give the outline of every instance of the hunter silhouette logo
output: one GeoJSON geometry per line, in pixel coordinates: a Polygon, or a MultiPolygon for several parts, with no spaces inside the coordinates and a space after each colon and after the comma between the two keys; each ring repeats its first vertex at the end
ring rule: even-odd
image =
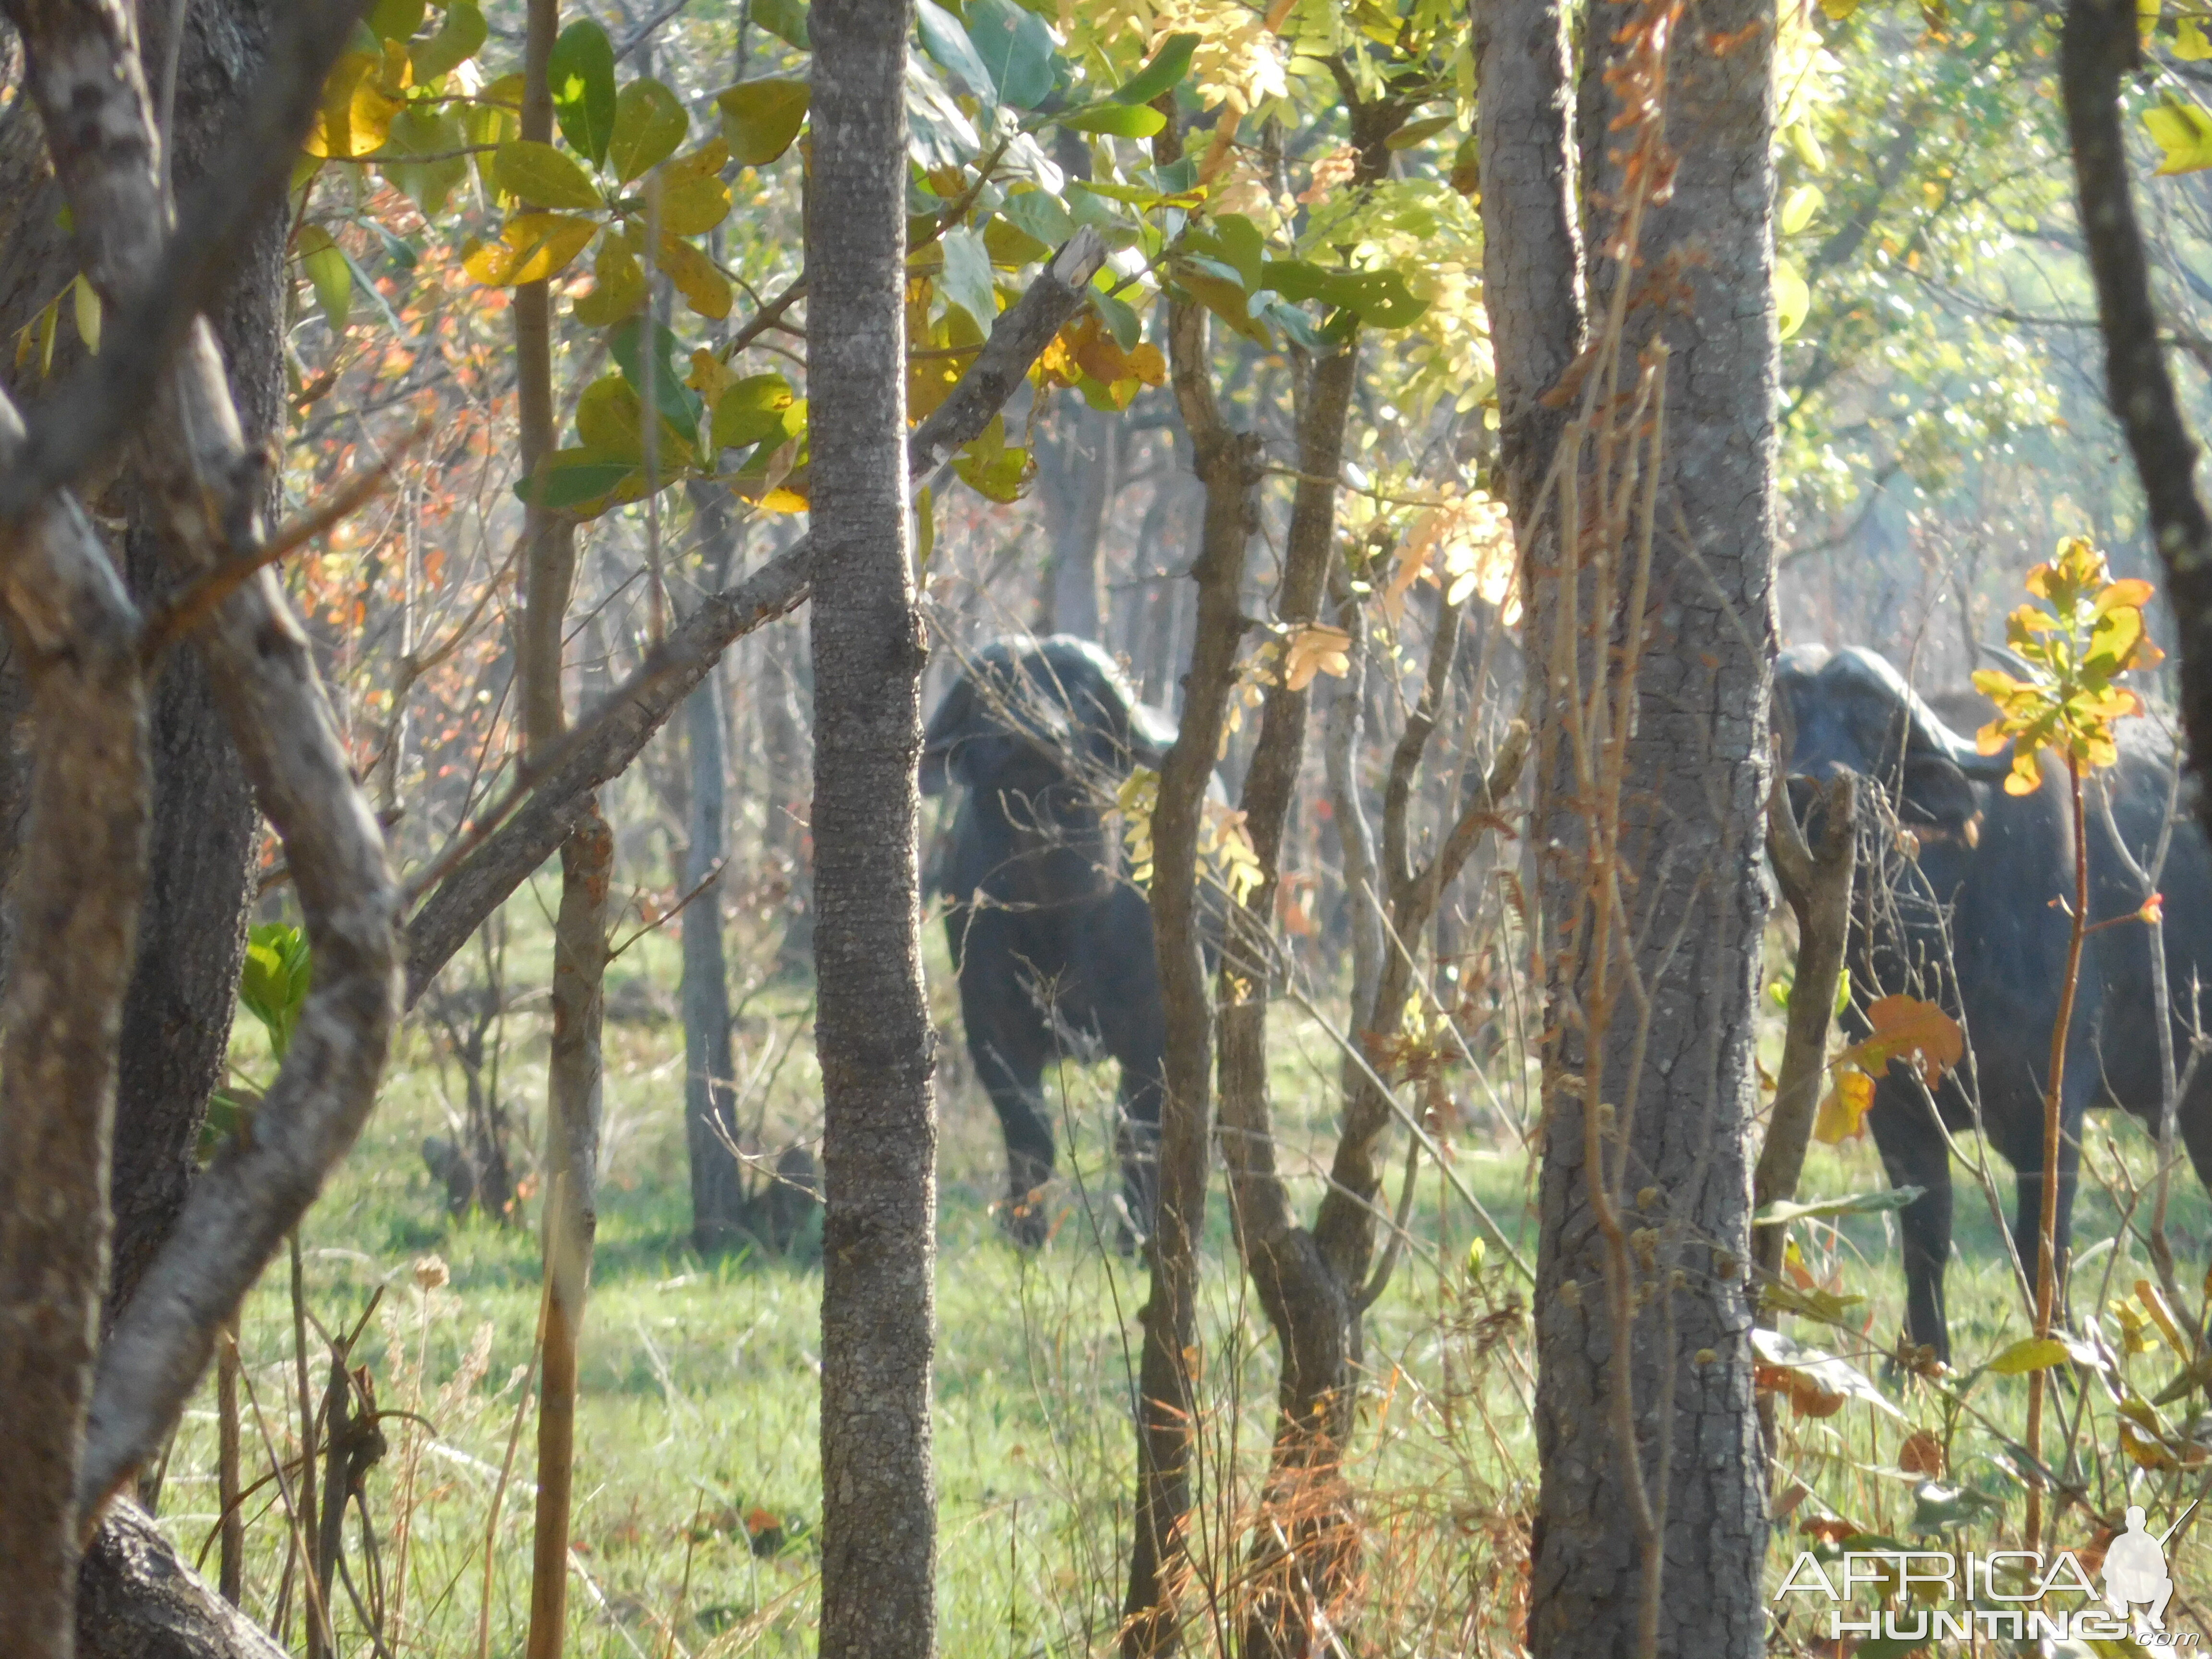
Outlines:
{"type": "Polygon", "coordinates": [[[2113,1539],[2107,1547],[2103,1570],[2106,1588],[2106,1603],[2116,1618],[2128,1620],[2134,1605],[2149,1604],[2145,1622],[2150,1631],[2163,1632],[2163,1615],[2174,1588],[2167,1571],[2164,1546],[2197,1505],[2194,1501],[2164,1534],[2154,1538],[2146,1529],[2144,1508],[2132,1505],[2125,1510],[2126,1530],[2113,1539]]]}
{"type": "Polygon", "coordinates": [[[1999,1551],[1961,1553],[1905,1549],[1887,1538],[1846,1538],[1841,1553],[1826,1559],[1801,1551],[1774,1595],[1778,1612],[1785,1596],[1813,1595],[1829,1602],[1822,1637],[1911,1643],[2004,1638],[2014,1642],[2133,1641],[2142,1647],[2197,1649],[2203,1644],[2197,1633],[2168,1632],[2162,1621],[2174,1589],[2165,1550],[2198,1504],[2193,1501],[2160,1534],[2149,1532],[2142,1506],[2125,1510],[2125,1529],[2110,1539],[2101,1565],[2103,1596],[2074,1552],[1999,1551]],[[1871,1609],[1853,1604],[1863,1592],[1878,1599],[1871,1609]]]}

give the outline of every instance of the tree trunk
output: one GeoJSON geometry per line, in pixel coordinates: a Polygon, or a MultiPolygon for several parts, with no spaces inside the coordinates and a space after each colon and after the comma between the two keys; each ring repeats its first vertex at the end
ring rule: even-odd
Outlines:
{"type": "MultiPolygon", "coordinates": [[[[679,920],[683,963],[682,999],[686,1058],[685,1115],[696,1248],[707,1254],[739,1242],[744,1221],[741,1170],[735,1158],[734,1063],[721,906],[721,867],[726,857],[726,757],[720,676],[709,674],[686,700],[684,712],[689,779],[689,823],[682,890],[689,897],[679,920]]],[[[722,586],[735,549],[736,533],[726,491],[716,484],[693,484],[690,492],[708,587],[722,586]]]]}
{"type": "MultiPolygon", "coordinates": [[[[1258,435],[1231,428],[1214,396],[1206,313],[1195,301],[1170,299],[1168,325],[1171,380],[1194,445],[1194,469],[1205,489],[1200,545],[1191,568],[1199,613],[1176,741],[1163,763],[1152,822],[1154,862],[1150,896],[1166,1025],[1155,1223],[1149,1247],[1150,1295],[1141,1313],[1137,1489],[1131,1565],[1121,1642],[1125,1659],[1171,1654],[1180,1646],[1180,1601],[1187,1565],[1193,1453],[1196,1437],[1196,1248],[1203,1229],[1212,1098],[1213,1018],[1197,917],[1197,852],[1208,785],[1219,750],[1243,626],[1241,600],[1248,546],[1258,526],[1257,491],[1262,474],[1258,435]]],[[[1173,125],[1154,143],[1164,165],[1180,155],[1180,139],[1173,125]]]]}
{"type": "Polygon", "coordinates": [[[1577,249],[1564,9],[1547,0],[1498,0],[1480,16],[1481,150],[1490,304],[1499,367],[1502,457],[1530,597],[1531,685],[1540,741],[1537,814],[1548,997],[1537,1319],[1540,1491],[1533,1548],[1529,1643],[1535,1655],[1757,1655],[1764,1645],[1760,1575],[1766,1530],[1748,1334],[1749,1127],[1755,1104],[1753,1007],[1764,914],[1757,866],[1768,761],[1777,346],[1771,307],[1771,6],[1729,0],[1682,31],[1655,1],[1630,11],[1611,39],[1612,61],[1583,76],[1583,154],[1599,156],[1606,231],[1653,280],[1632,296],[1619,264],[1577,249]]]}
{"type": "Polygon", "coordinates": [[[811,202],[836,205],[807,217],[808,372],[814,443],[810,477],[817,561],[812,623],[816,752],[813,812],[818,1050],[823,1081],[825,1214],[821,1423],[823,1503],[820,1650],[824,1659],[921,1659],[935,1652],[935,1511],[931,1430],[936,1130],[931,1090],[934,1040],[921,976],[917,844],[924,641],[911,568],[904,394],[905,52],[910,8],[878,0],[817,0],[810,16],[815,46],[811,202]]]}
{"type": "Polygon", "coordinates": [[[126,1498],[113,1502],[85,1556],[79,1575],[76,1631],[77,1651],[82,1659],[286,1659],[283,1649],[247,1616],[222,1599],[188,1564],[137,1505],[126,1498]]]}
{"type": "Polygon", "coordinates": [[[1042,476],[1040,494],[1051,542],[1052,565],[1046,582],[1044,631],[1101,641],[1106,608],[1101,554],[1108,508],[1118,481],[1121,421],[1102,415],[1073,396],[1062,399],[1042,476]]]}
{"type": "MultiPolygon", "coordinates": [[[[2127,439],[2146,499],[2151,539],[2168,575],[2167,594],[2179,630],[2182,722],[2187,734],[2191,769],[2203,781],[2212,766],[2212,521],[2194,483],[2199,446],[2187,428],[2164,356],[2142,233],[2136,218],[2119,98],[2122,78],[2138,66],[2142,53],[2135,15],[2111,0],[2069,0],[2063,39],[2061,85],[2076,178],[2078,210],[2106,343],[2108,402],[2127,439]]],[[[2199,819],[2212,829],[2212,788],[2199,793],[2199,819]]]]}
{"type": "MultiPolygon", "coordinates": [[[[594,797],[579,815],[561,848],[562,886],[555,927],[550,1049],[548,1060],[547,1194],[543,1222],[546,1294],[542,1358],[528,1659],[558,1659],[564,1644],[575,1405],[581,1334],[595,1232],[608,893],[614,854],[612,834],[594,797]]],[[[524,530],[526,599],[519,652],[522,708],[528,751],[533,757],[550,749],[567,732],[562,677],[564,638],[577,562],[574,522],[532,501],[526,503],[524,530]]],[[[514,289],[520,477],[530,477],[556,442],[550,284],[539,281],[514,289]]],[[[558,27],[559,0],[529,0],[520,131],[525,139],[549,142],[554,124],[548,68],[558,27]]]]}

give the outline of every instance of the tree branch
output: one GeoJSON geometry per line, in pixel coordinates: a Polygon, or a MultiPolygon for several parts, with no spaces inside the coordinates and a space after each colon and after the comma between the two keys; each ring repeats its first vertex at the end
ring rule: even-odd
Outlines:
{"type": "MultiPolygon", "coordinates": [[[[558,848],[593,790],[623,772],[734,641],[803,604],[811,588],[813,552],[811,538],[803,537],[750,575],[704,600],[579,727],[567,745],[556,751],[515,814],[463,858],[419,908],[407,927],[407,1001],[411,1002],[483,920],[558,848]]],[[[1103,263],[1104,246],[1088,228],[1071,240],[1015,305],[1000,316],[987,345],[940,406],[908,436],[909,477],[920,481],[984,430],[1052,338],[1084,303],[1091,277],[1103,263]]]]}

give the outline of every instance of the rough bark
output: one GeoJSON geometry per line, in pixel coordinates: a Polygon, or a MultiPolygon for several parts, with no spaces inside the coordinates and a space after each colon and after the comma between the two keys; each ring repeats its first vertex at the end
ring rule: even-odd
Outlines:
{"type": "MultiPolygon", "coordinates": [[[[106,1286],[109,1226],[106,1186],[118,1029],[146,863],[146,726],[137,640],[138,619],[82,507],[65,496],[0,538],[0,605],[30,690],[34,761],[14,902],[15,957],[0,1018],[0,1392],[15,1426],[0,1468],[0,1653],[68,1659],[80,1537],[75,1491],[93,1384],[99,1310],[106,1286]]],[[[0,466],[20,449],[23,429],[12,403],[0,396],[0,466]]]]}
{"type": "Polygon", "coordinates": [[[247,1616],[228,1602],[185,1562],[137,1504],[124,1498],[112,1504],[85,1557],[78,1577],[76,1632],[78,1652],[101,1659],[285,1659],[284,1650],[247,1616]]]}
{"type": "MultiPolygon", "coordinates": [[[[2140,63],[2141,46],[2135,14],[2110,0],[2069,0],[2065,15],[2061,57],[2061,88],[2076,178],[2078,210],[2106,345],[2108,399],[2127,441],[2146,499],[2151,538],[2167,574],[2167,596],[2179,635],[2182,723],[2188,737],[2189,768],[2203,781],[2212,765],[2212,522],[2194,482],[2199,448],[2182,415],[2160,339],[2142,234],[2135,213],[2119,97],[2122,81],[2140,63]]],[[[2212,788],[2199,791],[2199,818],[2212,828],[2212,788]]]]}
{"type": "Polygon", "coordinates": [[[1063,402],[1047,464],[1041,472],[1040,492],[1050,538],[1052,562],[1046,594],[1045,632],[1070,634],[1093,640],[1102,639],[1105,610],[1102,550],[1107,513],[1118,471],[1120,422],[1071,398],[1063,402]]]}
{"type": "MultiPolygon", "coordinates": [[[[708,598],[559,745],[513,814],[441,877],[408,927],[408,999],[410,1003],[483,920],[556,850],[600,785],[623,771],[735,640],[802,604],[809,596],[817,545],[810,535],[800,538],[737,584],[708,598]]],[[[1013,308],[1001,313],[988,342],[945,401],[905,440],[909,477],[926,476],[982,431],[1014,392],[1058,329],[1082,306],[1088,283],[1104,259],[1104,245],[1087,228],[1071,239],[1013,308]]]]}
{"type": "MultiPolygon", "coordinates": [[[[1194,1386],[1196,1334],[1197,1244],[1203,1230],[1212,1097],[1213,1014],[1203,957],[1197,902],[1197,850],[1207,788],[1220,745],[1243,624],[1240,603],[1248,545],[1257,529],[1261,450],[1257,434],[1231,428],[1214,395],[1206,311],[1194,301],[1170,298],[1168,317],[1171,382],[1193,445],[1194,469],[1206,492],[1200,547],[1191,568],[1199,614],[1176,741],[1163,763],[1152,828],[1154,857],[1150,896],[1167,1031],[1159,1133],[1156,1221],[1149,1244],[1150,1294],[1141,1314],[1137,1486],[1129,1584],[1123,1607],[1122,1653],[1129,1659],[1173,1653],[1180,1646],[1180,1597],[1186,1564],[1197,1404],[1194,1386]]],[[[1174,160],[1180,148],[1172,125],[1155,144],[1163,161],[1174,160]]]]}
{"type": "MultiPolygon", "coordinates": [[[[101,1357],[78,1485],[77,1513],[84,1520],[162,1440],[205,1365],[216,1331],[354,1138],[373,1103],[397,1008],[393,893],[375,823],[353,782],[307,646],[266,571],[231,591],[198,635],[222,709],[268,817],[284,842],[316,960],[316,979],[284,1064],[258,1111],[252,1140],[234,1143],[198,1184],[101,1357]]],[[[167,246],[152,114],[127,15],[114,3],[65,6],[18,0],[9,11],[26,42],[29,89],[41,112],[72,216],[77,255],[110,313],[124,325],[95,363],[103,386],[118,362],[164,361],[161,343],[180,337],[149,408],[142,384],[134,406],[148,416],[140,453],[145,483],[167,521],[179,569],[197,580],[258,541],[263,466],[247,449],[210,328],[179,307],[221,285],[222,254],[197,246],[205,225],[191,225],[167,246]]],[[[355,14],[333,6],[289,9],[261,88],[226,149],[229,213],[250,218],[288,174],[289,159],[355,14]]],[[[11,507],[64,463],[82,470],[112,443],[113,404],[103,397],[46,414],[0,485],[11,507]]]]}
{"type": "MultiPolygon", "coordinates": [[[[1304,754],[1309,690],[1279,678],[1267,690],[1240,803],[1262,876],[1243,905],[1231,908],[1222,964],[1219,1024],[1219,1135],[1240,1255],[1275,1336],[1279,1357],[1279,1416],[1262,1517],[1255,1529],[1255,1582],[1249,1596],[1243,1651],[1252,1657],[1310,1653],[1318,1629],[1342,1626],[1343,1604],[1357,1571],[1356,1520],[1340,1474],[1343,1448],[1330,1402],[1350,1392],[1352,1296],[1316,1249],[1311,1233],[1295,1219],[1276,1165],[1267,1066],[1269,992],[1279,969],[1273,930],[1282,840],[1304,754]]],[[[1358,375],[1356,339],[1313,364],[1299,414],[1298,472],[1276,607],[1279,623],[1294,630],[1318,616],[1334,550],[1335,479],[1341,467],[1345,425],[1358,375]]],[[[1358,894],[1351,902],[1368,907],[1372,896],[1358,894]]]]}
{"type": "MultiPolygon", "coordinates": [[[[735,1155],[734,1060],[723,929],[721,869],[727,854],[724,725],[720,689],[712,673],[684,701],[685,743],[689,776],[687,842],[681,886],[687,901],[679,920],[682,957],[682,1003],[686,1056],[685,1117],[696,1248],[708,1253],[738,1242],[744,1221],[744,1189],[735,1155]]],[[[734,553],[736,535],[726,492],[712,484],[693,486],[691,493],[707,585],[719,589],[734,553]]]]}
{"type": "MultiPolygon", "coordinates": [[[[115,1218],[106,1322],[112,1324],[174,1220],[191,1172],[195,1144],[227,1049],[243,945],[248,863],[258,816],[238,756],[215,706],[204,669],[191,652],[167,655],[152,687],[153,815],[151,864],[163,877],[148,886],[138,927],[138,965],[125,1006],[111,1190],[115,1218]]],[[[262,0],[205,0],[186,9],[170,141],[173,179],[187,198],[200,189],[267,58],[262,0]]],[[[70,283],[77,268],[37,113],[21,101],[0,134],[0,337],[10,337],[70,283]]],[[[237,270],[214,321],[247,441],[257,446],[275,434],[282,409],[283,203],[269,199],[234,248],[237,270]]],[[[129,521],[124,563],[133,595],[151,605],[169,589],[157,513],[126,471],[118,495],[129,521]]],[[[139,26],[145,49],[160,61],[172,11],[171,0],[141,0],[139,26]]],[[[277,478],[270,473],[261,509],[273,511],[277,478]]],[[[56,357],[60,370],[82,362],[67,350],[56,357]]],[[[19,385],[18,394],[31,400],[46,388],[19,385]]],[[[12,856],[12,829],[0,838],[12,856]]]]}
{"type": "MultiPolygon", "coordinates": [[[[137,965],[125,1006],[112,1191],[116,1224],[106,1320],[119,1316],[183,1205],[209,1098],[223,1075],[244,948],[257,810],[237,748],[224,725],[206,670],[195,652],[173,650],[163,659],[151,690],[153,811],[150,866],[161,877],[149,886],[139,923],[137,965]]],[[[234,125],[267,58],[264,6],[257,0],[199,0],[188,9],[176,89],[171,175],[180,192],[194,191],[217,165],[217,146],[234,125]]],[[[282,435],[285,209],[282,198],[264,204],[243,240],[234,285],[213,319],[246,442],[254,449],[282,435]]],[[[135,595],[149,606],[173,588],[158,511],[127,471],[126,575],[135,595]]],[[[167,0],[141,0],[142,33],[156,63],[167,27],[167,0]]],[[[265,475],[257,507],[273,524],[280,480],[273,469],[265,475]]]]}
{"type": "Polygon", "coordinates": [[[1480,44],[1486,234],[1508,488],[1531,595],[1532,697],[1540,724],[1537,822],[1548,988],[1537,1322],[1541,1486],[1533,1545],[1529,1642],[1535,1655],[1756,1655],[1764,1646],[1760,1573],[1766,1529],[1748,1346],[1749,1127],[1755,1103],[1752,1012],[1762,917],[1756,859],[1768,763],[1777,348],[1771,301],[1772,7],[1734,0],[1687,20],[1652,3],[1607,29],[1610,61],[1585,73],[1581,154],[1595,166],[1607,241],[1639,258],[1636,283],[1599,247],[1583,270],[1593,346],[1577,360],[1576,229],[1564,182],[1573,176],[1559,8],[1506,0],[1486,11],[1480,44]],[[1563,450],[1542,398],[1579,407],[1563,450]]]}
{"type": "Polygon", "coordinates": [[[818,544],[812,625],[816,747],[814,807],[817,1051],[823,1080],[825,1213],[822,1382],[823,1550],[820,1650],[826,1659],[923,1659],[935,1651],[935,1506],[931,1431],[936,1147],[933,1038],[921,969],[918,769],[922,733],[920,681],[927,654],[911,567],[904,401],[904,74],[909,6],[872,0],[818,0],[813,9],[813,203],[837,205],[808,216],[808,382],[812,415],[811,518],[818,544]]]}

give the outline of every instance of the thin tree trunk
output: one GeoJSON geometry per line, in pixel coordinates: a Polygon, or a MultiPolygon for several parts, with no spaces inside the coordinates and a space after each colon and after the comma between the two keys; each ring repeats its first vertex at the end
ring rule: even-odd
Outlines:
{"type": "Polygon", "coordinates": [[[812,203],[836,204],[807,217],[808,375],[814,441],[810,473],[814,532],[819,541],[812,621],[816,751],[813,814],[818,1049],[823,1081],[825,1218],[821,1423],[823,1506],[820,1651],[825,1659],[923,1659],[935,1652],[935,1502],[931,1436],[936,1134],[931,1085],[934,1044],[921,969],[917,845],[924,641],[911,567],[904,393],[905,53],[910,9],[900,0],[818,0],[813,8],[812,203]]]}
{"type": "Polygon", "coordinates": [[[1121,421],[1101,415],[1073,397],[1063,400],[1040,490],[1052,546],[1052,566],[1047,580],[1044,631],[1102,641],[1105,605],[1102,551],[1108,507],[1118,481],[1121,421]]]}
{"type": "MultiPolygon", "coordinates": [[[[1137,1486],[1131,1566],[1121,1646],[1127,1659],[1174,1653],[1181,1641],[1180,1598],[1188,1553],[1193,1453],[1197,1429],[1195,1389],[1197,1244],[1203,1230],[1212,1097],[1213,1022],[1197,916],[1197,850],[1207,787],[1218,754],[1243,628],[1241,599],[1248,544],[1257,530],[1261,445],[1256,434],[1232,430],[1215,399],[1206,310],[1194,301],[1170,299],[1168,325],[1171,383],[1194,444],[1194,469],[1206,489],[1200,544],[1191,569],[1199,613],[1176,741],[1163,763],[1152,823],[1154,864],[1150,895],[1167,1030],[1155,1224],[1149,1246],[1150,1294],[1141,1314],[1137,1486]]],[[[1173,125],[1154,143],[1163,164],[1177,159],[1181,142],[1173,125]]]]}
{"type": "Polygon", "coordinates": [[[1654,0],[1607,26],[1608,63],[1584,72],[1583,154],[1599,164],[1605,229],[1650,272],[1694,245],[1675,278],[1631,295],[1621,267],[1593,249],[1586,271],[1577,246],[1563,9],[1547,0],[1498,0],[1478,28],[1488,293],[1499,366],[1502,455],[1531,599],[1532,696],[1539,722],[1538,810],[1548,1001],[1537,1319],[1541,1485],[1533,1547],[1529,1643],[1535,1655],[1755,1655],[1764,1648],[1760,1574],[1766,1529],[1749,1344],[1749,1128],[1755,1104],[1753,1006],[1763,919],[1757,864],[1768,760],[1777,352],[1771,305],[1771,6],[1729,0],[1685,29],[1654,0]]]}
{"type": "MultiPolygon", "coordinates": [[[[144,699],[137,653],[138,618],[78,504],[60,498],[9,534],[0,602],[31,686],[35,754],[15,907],[15,955],[0,1019],[0,1389],[12,1427],[0,1470],[0,1652],[28,1659],[70,1659],[81,1533],[76,1503],[107,1261],[107,1182],[118,1036],[146,865],[147,769],[144,699]]],[[[22,449],[25,432],[12,403],[0,395],[0,467],[22,449]]]]}
{"type": "MultiPolygon", "coordinates": [[[[613,860],[613,836],[594,797],[588,799],[561,846],[562,890],[556,920],[549,1063],[544,1268],[547,1286],[542,1355],[528,1659],[557,1659],[564,1645],[575,1406],[582,1329],[595,1231],[608,892],[613,860]]],[[[524,565],[526,589],[519,654],[527,753],[539,757],[566,734],[562,646],[577,562],[574,522],[532,501],[526,504],[524,565]]],[[[544,282],[518,286],[514,296],[521,476],[530,477],[555,442],[550,289],[544,282]]],[[[520,133],[526,139],[550,143],[554,120],[548,66],[559,26],[559,0],[529,0],[520,133]]]]}
{"type": "MultiPolygon", "coordinates": [[[[741,1170],[735,1158],[734,1061],[721,908],[722,874],[727,848],[725,735],[720,678],[710,673],[686,701],[684,715],[690,787],[687,843],[681,890],[689,897],[679,920],[683,964],[682,998],[686,1057],[685,1115],[696,1247],[704,1254],[737,1243],[743,1223],[741,1170]]],[[[719,588],[726,579],[737,540],[726,491],[714,484],[694,484],[690,490],[708,586],[719,588]]]]}
{"type": "MultiPolygon", "coordinates": [[[[2142,50],[2136,13],[2112,0],[2068,0],[2061,56],[2061,86],[2077,183],[2078,206],[2106,347],[2108,399],[2130,446],[2148,507],[2149,538],[2167,572],[2167,592],[2179,634],[2182,722],[2188,736],[2191,769],[2203,781],[2212,765],[2212,520],[2194,482],[2199,448],[2181,411],[2161,344],[2142,236],[2136,217],[2119,97],[2123,77],[2138,66],[2142,50]]],[[[2200,792],[2199,819],[2212,828],[2212,788],[2200,792]]]]}

